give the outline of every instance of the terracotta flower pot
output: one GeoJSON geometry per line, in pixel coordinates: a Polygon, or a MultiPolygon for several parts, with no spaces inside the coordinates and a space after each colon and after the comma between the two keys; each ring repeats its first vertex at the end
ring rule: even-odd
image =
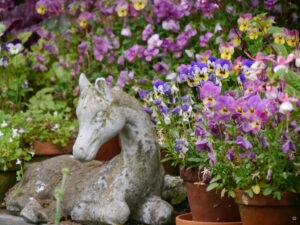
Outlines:
{"type": "Polygon", "coordinates": [[[36,141],[33,146],[33,147],[35,150],[35,154],[38,155],[53,155],[68,154],[72,154],[73,148],[72,150],[75,140],[70,140],[72,141],[67,142],[67,145],[64,147],[59,146],[61,145],[51,143],[49,142],[42,142],[36,141]]]}
{"type": "Polygon", "coordinates": [[[199,181],[198,174],[200,170],[194,169],[189,170],[180,170],[180,175],[184,181],[187,192],[189,204],[192,212],[192,217],[194,221],[209,222],[239,222],[241,221],[237,205],[232,198],[225,197],[221,198],[219,193],[218,195],[215,190],[213,190],[208,192],[206,191],[207,185],[194,184],[199,181]]]}
{"type": "Polygon", "coordinates": [[[183,214],[176,217],[176,225],[242,225],[242,222],[204,222],[196,221],[192,220],[192,213],[186,213],[188,214],[183,214]]]}
{"type": "MultiPolygon", "coordinates": [[[[161,162],[161,163],[163,166],[165,170],[165,174],[168,174],[174,176],[179,176],[179,166],[174,167],[174,166],[171,165],[171,161],[164,161],[166,162],[161,162]]],[[[165,148],[160,148],[161,156],[161,160],[165,158],[166,158],[166,153],[164,149],[165,148]]]]}
{"type": "Polygon", "coordinates": [[[247,193],[241,190],[236,190],[236,196],[237,194],[236,202],[238,203],[243,225],[254,225],[258,224],[269,225],[300,225],[300,194],[296,194],[289,192],[282,192],[282,196],[281,200],[274,199],[272,195],[266,196],[261,195],[263,194],[255,195],[251,199],[247,193]]]}
{"type": "Polygon", "coordinates": [[[97,156],[96,154],[95,160],[102,161],[109,161],[121,152],[121,140],[119,135],[116,136],[102,145],[98,151],[97,156]]]}

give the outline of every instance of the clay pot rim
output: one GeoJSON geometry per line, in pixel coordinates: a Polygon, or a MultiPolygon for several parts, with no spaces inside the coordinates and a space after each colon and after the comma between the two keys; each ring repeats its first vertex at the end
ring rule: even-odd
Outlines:
{"type": "Polygon", "coordinates": [[[185,213],[187,214],[182,214],[176,217],[176,225],[178,225],[180,221],[180,224],[193,225],[242,225],[242,222],[209,222],[193,221],[192,218],[192,213],[185,213]]]}
{"type": "Polygon", "coordinates": [[[300,193],[294,193],[285,191],[281,192],[282,196],[281,200],[274,199],[272,194],[265,196],[261,193],[257,195],[255,193],[252,199],[245,190],[235,190],[236,196],[237,196],[235,200],[237,204],[243,205],[254,206],[265,206],[269,205],[274,206],[300,206],[300,193]],[[244,195],[248,198],[246,200],[243,198],[244,195]]]}

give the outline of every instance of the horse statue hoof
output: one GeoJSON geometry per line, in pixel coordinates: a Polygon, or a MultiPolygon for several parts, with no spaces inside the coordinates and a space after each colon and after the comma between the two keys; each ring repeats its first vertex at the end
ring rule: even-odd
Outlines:
{"type": "Polygon", "coordinates": [[[15,193],[16,187],[11,189],[5,199],[8,209],[19,210],[22,216],[35,223],[52,221],[55,213],[56,202],[53,196],[54,189],[61,184],[61,168],[67,168],[71,171],[66,180],[64,194],[61,201],[61,217],[70,216],[74,221],[78,221],[84,224],[124,224],[129,217],[146,224],[160,225],[166,223],[170,220],[173,210],[172,206],[161,198],[164,176],[164,171],[160,163],[160,151],[156,141],[156,134],[148,116],[144,111],[142,106],[136,99],[121,91],[108,88],[104,78],[98,78],[93,86],[82,73],[81,74],[79,82],[80,90],[80,97],[76,111],[79,122],[79,132],[73,148],[73,156],[65,155],[52,158],[27,168],[24,174],[23,184],[16,184],[20,191],[15,193]],[[108,162],[93,161],[100,146],[119,133],[122,144],[122,149],[121,153],[108,162]]]}

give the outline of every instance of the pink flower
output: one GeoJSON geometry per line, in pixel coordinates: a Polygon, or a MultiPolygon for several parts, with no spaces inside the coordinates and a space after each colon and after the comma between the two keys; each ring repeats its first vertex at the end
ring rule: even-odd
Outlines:
{"type": "Polygon", "coordinates": [[[160,51],[156,48],[157,49],[148,50],[150,49],[145,49],[144,54],[146,61],[151,61],[152,59],[152,58],[157,56],[159,52],[160,51]]]}
{"type": "Polygon", "coordinates": [[[151,24],[148,24],[145,28],[142,33],[142,40],[145,41],[146,41],[149,36],[153,34],[153,30],[152,29],[151,24]]]}
{"type": "Polygon", "coordinates": [[[285,69],[285,72],[288,73],[288,64],[293,61],[294,57],[294,54],[292,53],[288,55],[287,59],[283,58],[285,57],[279,56],[278,55],[276,62],[275,60],[276,67],[275,65],[274,70],[275,74],[278,70],[282,69],[285,69]]]}
{"type": "Polygon", "coordinates": [[[208,32],[204,35],[201,35],[199,39],[200,39],[200,46],[204,47],[207,46],[209,39],[214,35],[210,32],[208,32]]]}

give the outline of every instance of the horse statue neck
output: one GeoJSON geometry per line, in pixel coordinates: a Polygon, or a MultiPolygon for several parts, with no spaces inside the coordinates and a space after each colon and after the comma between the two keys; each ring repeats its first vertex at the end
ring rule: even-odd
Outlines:
{"type": "Polygon", "coordinates": [[[122,144],[122,151],[123,157],[129,156],[131,157],[135,156],[139,158],[142,157],[148,157],[152,156],[158,152],[158,148],[156,142],[156,135],[154,130],[153,125],[148,115],[144,111],[142,105],[134,98],[122,92],[118,91],[112,91],[113,95],[115,96],[116,102],[115,102],[120,108],[125,116],[125,123],[123,128],[120,132],[120,136],[122,144]],[[122,96],[122,98],[119,97],[122,96]]]}

